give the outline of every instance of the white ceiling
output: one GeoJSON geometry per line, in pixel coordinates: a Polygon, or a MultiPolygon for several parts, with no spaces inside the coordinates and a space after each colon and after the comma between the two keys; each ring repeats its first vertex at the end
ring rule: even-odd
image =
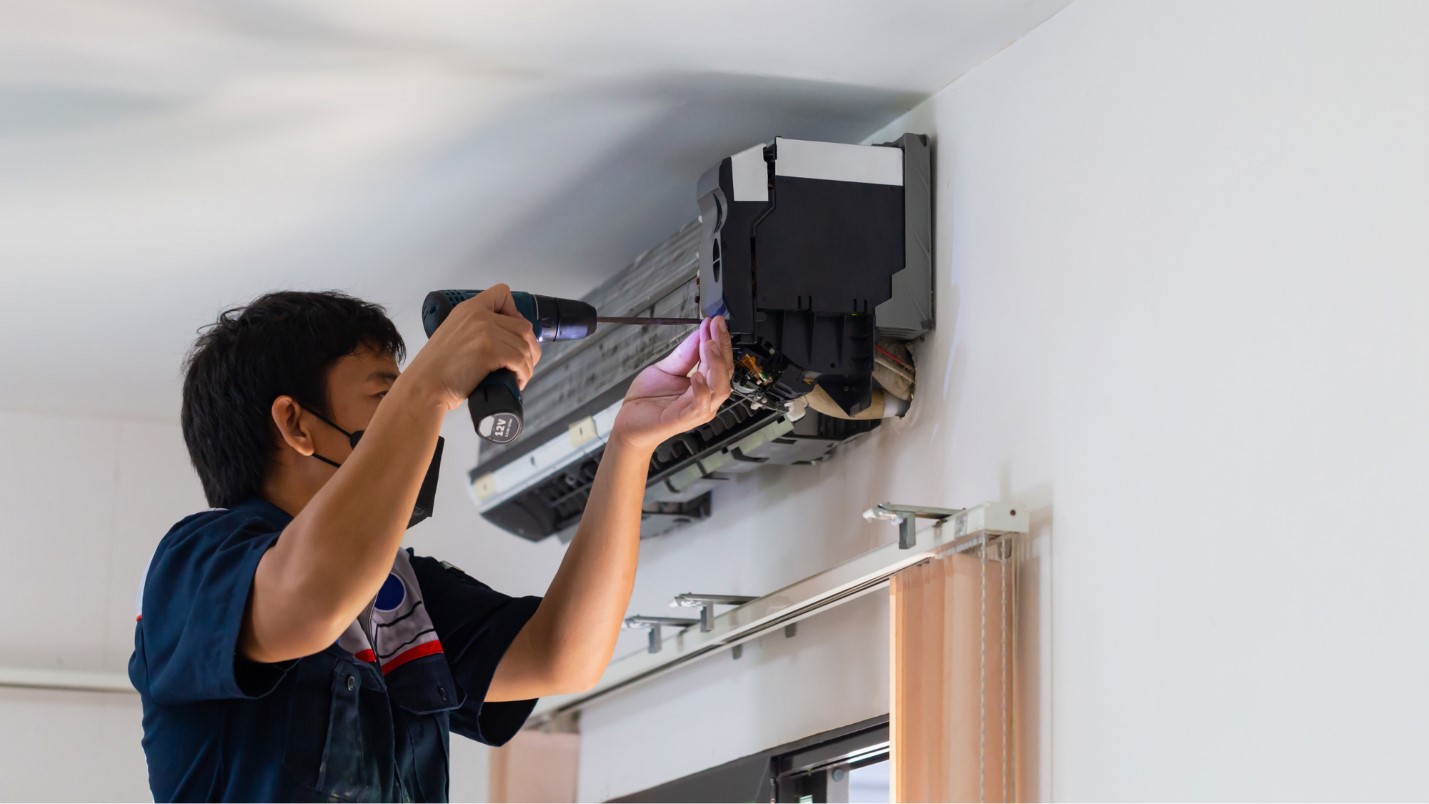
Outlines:
{"type": "Polygon", "coordinates": [[[1050,17],[1071,0],[964,0],[960,2],[576,2],[143,2],[4,1],[0,41],[0,344],[1,408],[175,421],[182,357],[197,329],[222,309],[274,288],[344,289],[388,306],[413,348],[423,340],[415,311],[427,289],[501,282],[543,292],[578,296],[695,216],[694,182],[717,159],[776,135],[856,142],[1050,17]]]}

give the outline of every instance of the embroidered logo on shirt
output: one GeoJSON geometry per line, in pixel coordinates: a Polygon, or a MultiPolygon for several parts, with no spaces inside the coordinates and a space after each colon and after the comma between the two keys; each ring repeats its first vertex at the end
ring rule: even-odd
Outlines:
{"type": "Polygon", "coordinates": [[[370,609],[349,625],[337,644],[360,660],[378,663],[384,675],[417,658],[442,653],[443,649],[421,597],[421,591],[407,551],[399,550],[388,578],[379,591],[370,609]]]}

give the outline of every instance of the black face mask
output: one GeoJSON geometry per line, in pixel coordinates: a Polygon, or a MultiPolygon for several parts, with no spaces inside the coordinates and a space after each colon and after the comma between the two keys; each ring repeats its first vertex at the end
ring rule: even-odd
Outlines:
{"type": "MultiPolygon", "coordinates": [[[[432,515],[433,511],[441,457],[445,439],[439,436],[434,453],[419,491],[413,511],[407,525],[408,529],[432,515]]],[[[311,408],[306,408],[309,412],[331,427],[347,436],[352,448],[356,447],[365,430],[349,432],[324,417],[311,408]]],[[[314,452],[312,456],[334,467],[342,465],[314,452]]]]}

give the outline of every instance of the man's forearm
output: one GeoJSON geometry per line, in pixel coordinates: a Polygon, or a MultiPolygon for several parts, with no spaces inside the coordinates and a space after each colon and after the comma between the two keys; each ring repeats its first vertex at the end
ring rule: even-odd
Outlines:
{"type": "MultiPolygon", "coordinates": [[[[398,379],[369,424],[361,442],[330,481],[326,483],[289,524],[259,568],[259,589],[281,590],[269,599],[255,593],[252,614],[255,619],[271,618],[254,631],[282,636],[287,630],[278,623],[298,620],[306,623],[314,643],[337,638],[324,632],[342,629],[358,615],[376,593],[389,574],[439,433],[444,411],[422,395],[422,389],[404,384],[405,377],[398,379]],[[293,610],[304,612],[304,618],[292,618],[293,610]]],[[[249,645],[250,657],[264,659],[266,652],[263,645],[249,645]]]]}
{"type": "Polygon", "coordinates": [[[514,700],[559,692],[575,692],[595,686],[610,660],[633,589],[638,555],[641,517],[651,455],[662,441],[710,421],[729,394],[733,365],[732,348],[724,319],[705,319],[670,355],[639,373],[628,390],[614,424],[615,434],[606,447],[579,528],[540,607],[517,636],[501,660],[487,694],[487,701],[514,700]]]}
{"type": "Polygon", "coordinates": [[[322,567],[322,576],[311,579],[328,596],[342,601],[355,617],[387,579],[439,435],[444,413],[436,404],[421,397],[420,389],[404,386],[404,378],[399,378],[368,426],[359,445],[292,523],[302,529],[301,550],[310,566],[322,567]]]}
{"type": "Polygon", "coordinates": [[[613,440],[603,454],[582,520],[538,612],[555,678],[583,689],[594,684],[610,661],[632,593],[637,565],[641,516],[651,452],[613,440]]]}

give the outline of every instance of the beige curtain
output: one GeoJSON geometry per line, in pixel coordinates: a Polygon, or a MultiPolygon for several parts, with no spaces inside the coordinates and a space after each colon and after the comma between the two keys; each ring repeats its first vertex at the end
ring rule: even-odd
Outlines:
{"type": "Polygon", "coordinates": [[[938,557],[900,571],[891,580],[891,737],[893,802],[1016,801],[1013,660],[1015,613],[1015,543],[1010,539],[968,552],[938,557]]]}
{"type": "Polygon", "coordinates": [[[530,728],[521,731],[505,745],[491,751],[489,767],[489,802],[576,802],[579,743],[580,735],[573,733],[549,733],[530,728]]]}

